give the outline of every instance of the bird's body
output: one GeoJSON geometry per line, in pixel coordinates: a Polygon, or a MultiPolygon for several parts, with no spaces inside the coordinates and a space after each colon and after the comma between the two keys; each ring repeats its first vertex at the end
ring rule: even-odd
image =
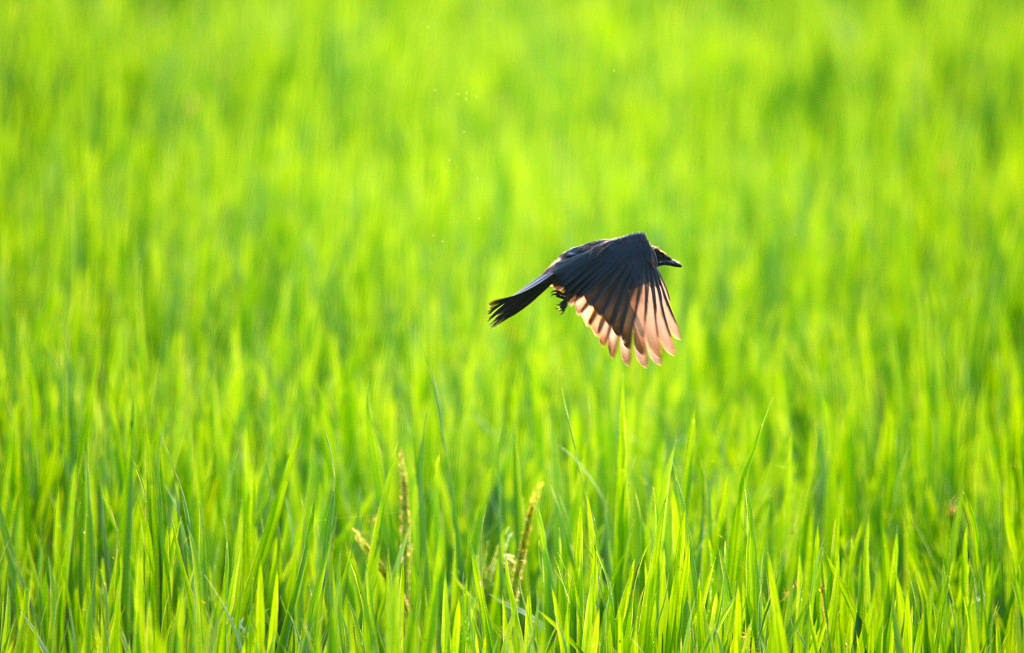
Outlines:
{"type": "Polygon", "coordinates": [[[642,232],[616,238],[594,241],[569,249],[557,258],[540,276],[511,296],[490,302],[489,318],[493,327],[523,309],[550,286],[561,301],[559,311],[571,305],[615,358],[617,350],[626,364],[630,362],[631,350],[635,350],[636,359],[646,368],[649,359],[660,365],[662,349],[674,354],[673,338],[680,339],[679,330],[669,303],[669,296],[658,270],[659,265],[682,266],[661,250],[651,245],[642,232]]]}

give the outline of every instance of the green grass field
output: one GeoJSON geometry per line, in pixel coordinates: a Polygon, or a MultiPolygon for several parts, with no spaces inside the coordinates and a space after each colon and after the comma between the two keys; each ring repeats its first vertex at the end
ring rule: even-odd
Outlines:
{"type": "Polygon", "coordinates": [[[440,650],[1017,651],[1024,649],[1024,9],[1020,3],[689,3],[652,8],[643,3],[208,2],[20,0],[0,4],[0,651],[440,650]],[[649,370],[612,360],[576,316],[557,314],[550,296],[495,330],[486,325],[487,300],[514,292],[571,245],[641,230],[685,266],[662,269],[683,334],[676,356],[649,370]]]}

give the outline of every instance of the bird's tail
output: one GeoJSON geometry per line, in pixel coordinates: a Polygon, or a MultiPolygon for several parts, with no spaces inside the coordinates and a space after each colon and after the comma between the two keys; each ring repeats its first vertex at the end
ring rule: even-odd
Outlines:
{"type": "Polygon", "coordinates": [[[489,305],[489,319],[492,327],[497,325],[519,312],[544,292],[550,283],[550,275],[544,274],[511,296],[491,301],[489,305]]]}

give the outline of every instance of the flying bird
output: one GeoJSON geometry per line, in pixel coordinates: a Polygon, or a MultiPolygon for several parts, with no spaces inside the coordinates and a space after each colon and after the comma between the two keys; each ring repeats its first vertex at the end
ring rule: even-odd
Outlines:
{"type": "Polygon", "coordinates": [[[649,359],[660,365],[662,349],[675,354],[673,338],[680,339],[678,327],[669,303],[669,295],[658,269],[662,265],[682,267],[680,263],[650,243],[644,233],[635,233],[617,238],[593,241],[565,251],[539,276],[513,295],[490,302],[489,315],[491,326],[496,326],[523,309],[550,286],[561,301],[558,307],[562,313],[570,304],[606,347],[613,358],[619,352],[624,363],[629,365],[632,349],[641,366],[646,367],[649,359]]]}

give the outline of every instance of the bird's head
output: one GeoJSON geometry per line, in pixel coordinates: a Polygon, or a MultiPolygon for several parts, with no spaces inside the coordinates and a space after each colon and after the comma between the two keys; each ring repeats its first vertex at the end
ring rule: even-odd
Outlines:
{"type": "Polygon", "coordinates": [[[667,255],[664,251],[657,247],[653,247],[657,260],[657,265],[659,266],[666,265],[676,267],[682,267],[681,263],[667,255]]]}

